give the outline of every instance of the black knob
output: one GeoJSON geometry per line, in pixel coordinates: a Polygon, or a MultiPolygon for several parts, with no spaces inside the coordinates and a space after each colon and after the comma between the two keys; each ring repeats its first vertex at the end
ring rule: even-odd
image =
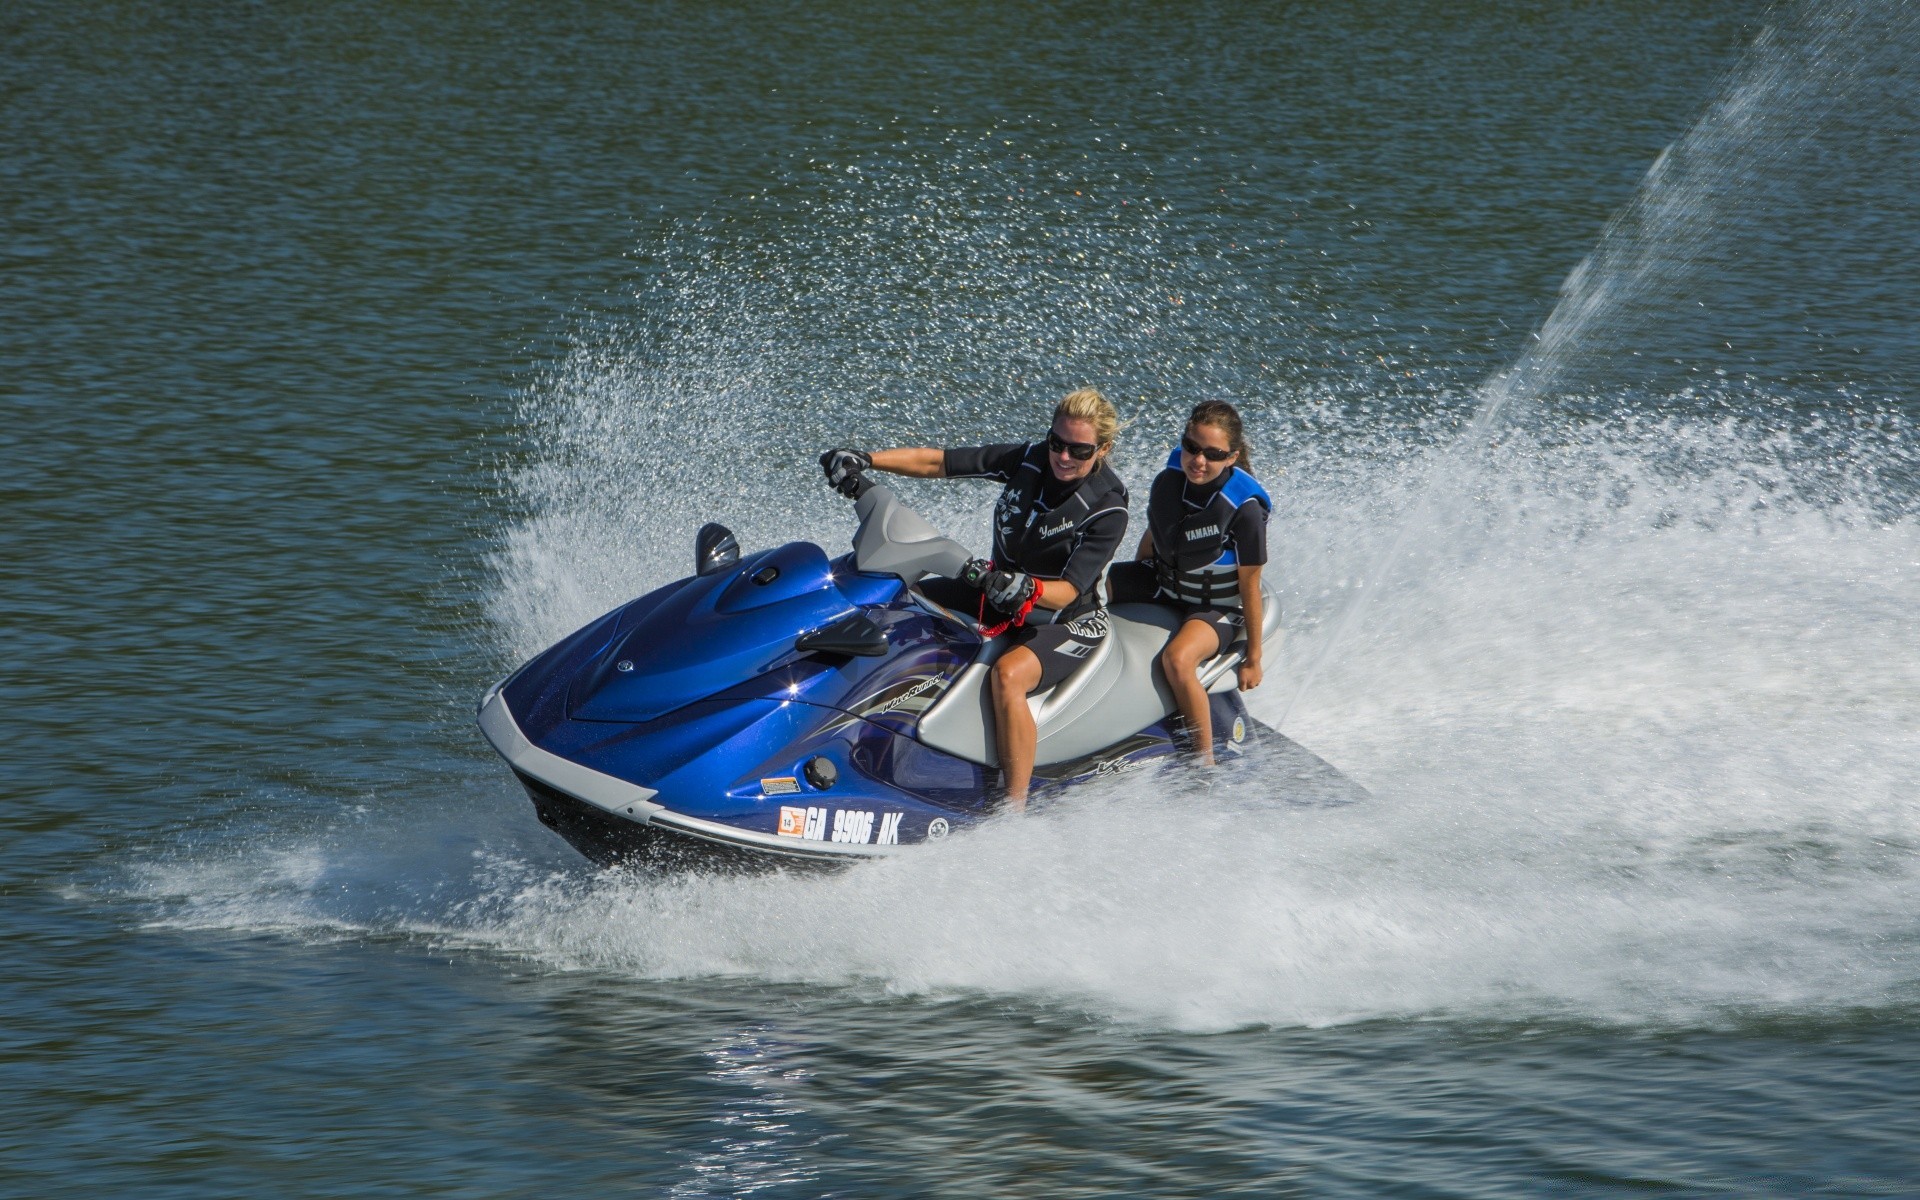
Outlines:
{"type": "Polygon", "coordinates": [[[838,770],[832,761],[822,756],[816,756],[806,763],[804,773],[808,782],[816,789],[825,790],[830,788],[837,782],[838,770]]]}

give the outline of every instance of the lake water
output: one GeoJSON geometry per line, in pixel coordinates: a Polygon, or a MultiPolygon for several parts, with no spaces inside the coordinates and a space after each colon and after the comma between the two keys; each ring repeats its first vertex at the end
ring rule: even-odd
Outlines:
{"type": "MultiPolygon", "coordinates": [[[[0,14],[0,678],[8,702],[0,831],[0,1194],[24,1196],[1895,1196],[1920,1194],[1920,295],[1920,13],[1895,3],[1304,6],[16,4],[0,14]],[[1288,638],[1252,708],[1370,789],[1367,805],[1293,806],[1258,775],[1122,782],[923,853],[829,877],[653,878],[595,871],[544,828],[470,721],[478,694],[527,653],[689,566],[693,530],[718,518],[751,547],[851,532],[812,460],[826,445],[959,444],[1033,436],[1061,392],[1102,386],[1132,420],[1117,457],[1137,494],[1196,400],[1240,402],[1268,488],[1288,638]]],[[[964,540],[984,544],[988,486],[913,484],[909,495],[964,540]]]]}

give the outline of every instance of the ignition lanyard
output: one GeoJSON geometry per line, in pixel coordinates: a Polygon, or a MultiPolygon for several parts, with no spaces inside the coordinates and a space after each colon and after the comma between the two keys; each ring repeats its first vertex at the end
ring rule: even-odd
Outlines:
{"type": "Polygon", "coordinates": [[[984,590],[981,595],[979,613],[982,640],[989,640],[1000,635],[1012,627],[1024,626],[1028,616],[1037,602],[1044,593],[1044,582],[1036,577],[1034,581],[1034,591],[1023,603],[1017,612],[1006,620],[991,627],[985,626],[985,616],[987,601],[984,590]]]}

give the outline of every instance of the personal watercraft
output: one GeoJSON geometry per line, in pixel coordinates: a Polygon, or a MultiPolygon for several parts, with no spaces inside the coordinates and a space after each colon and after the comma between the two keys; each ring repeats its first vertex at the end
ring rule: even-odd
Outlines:
{"type": "MultiPolygon", "coordinates": [[[[1006,639],[983,638],[978,621],[935,604],[914,585],[929,575],[957,576],[971,556],[877,483],[854,505],[859,522],[851,553],[832,559],[816,544],[796,542],[745,557],[726,528],[708,524],[696,539],[696,572],[609,612],[538,655],[484,695],[477,722],[531,797],[539,819],[595,862],[667,865],[853,861],[941,840],[992,814],[998,776],[988,674],[1006,639]]],[[[1110,633],[1072,676],[1029,699],[1038,725],[1034,798],[1076,782],[1140,767],[1180,749],[1179,717],[1155,659],[1178,623],[1173,610],[1151,603],[1111,606],[1110,633]]],[[[1203,663],[1219,755],[1230,759],[1263,742],[1275,769],[1320,785],[1351,788],[1332,767],[1251,718],[1237,689],[1237,652],[1203,663]]],[[[1267,595],[1263,640],[1277,638],[1279,603],[1267,595]]]]}

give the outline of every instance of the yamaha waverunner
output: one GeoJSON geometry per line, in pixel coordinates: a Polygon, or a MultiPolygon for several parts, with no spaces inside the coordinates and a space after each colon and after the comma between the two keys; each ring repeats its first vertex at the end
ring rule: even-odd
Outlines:
{"type": "MultiPolygon", "coordinates": [[[[859,497],[852,553],[833,558],[813,543],[796,542],[745,557],[725,527],[708,524],[696,539],[696,572],[609,612],[535,657],[484,694],[477,723],[530,795],[540,820],[599,864],[703,865],[855,861],[943,839],[991,815],[998,778],[988,673],[1007,642],[983,637],[977,621],[934,603],[915,586],[928,575],[957,576],[972,556],[877,483],[859,497]]],[[[1155,661],[1179,621],[1173,610],[1152,603],[1112,605],[1109,635],[1071,677],[1029,698],[1038,725],[1034,798],[1069,784],[1145,765],[1180,749],[1178,710],[1155,661]]],[[[1296,777],[1350,787],[1332,767],[1251,719],[1237,689],[1238,654],[1229,651],[1202,665],[1221,758],[1240,755],[1257,739],[1277,746],[1296,777]]],[[[1277,639],[1279,603],[1268,593],[1262,638],[1277,639]]]]}

